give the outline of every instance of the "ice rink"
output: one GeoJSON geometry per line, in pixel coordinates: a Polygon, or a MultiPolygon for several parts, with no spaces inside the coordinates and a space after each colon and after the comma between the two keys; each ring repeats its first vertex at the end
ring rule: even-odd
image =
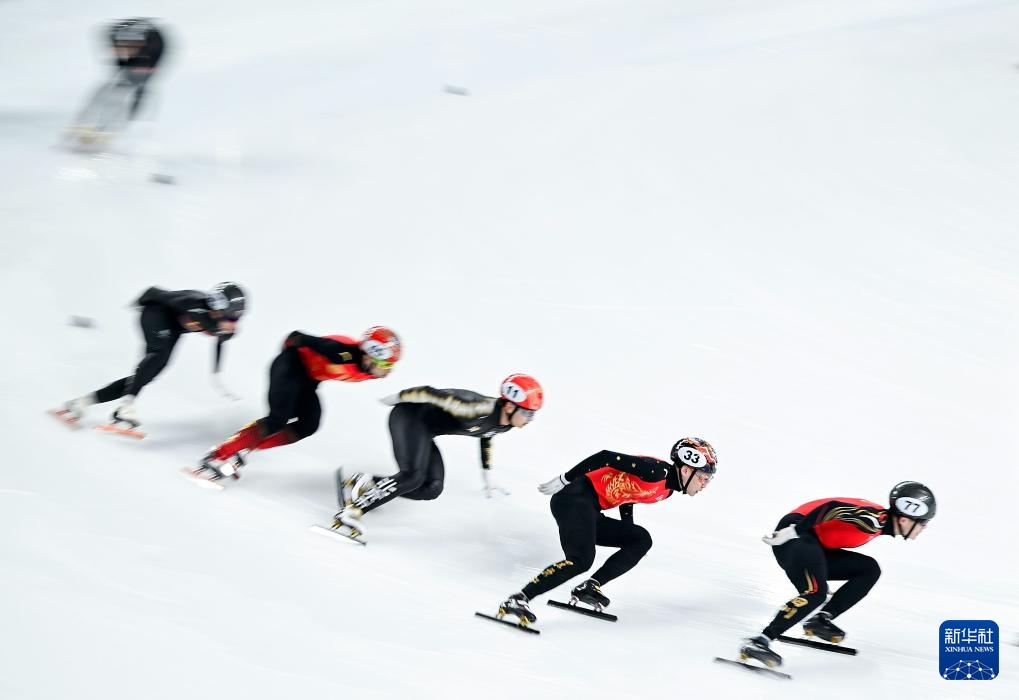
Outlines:
{"type": "MultiPolygon", "coordinates": [[[[389,0],[4,1],[0,3],[0,282],[5,330],[0,348],[0,697],[4,700],[115,700],[375,698],[1000,698],[1019,698],[1019,557],[1016,553],[1019,260],[1019,2],[1012,0],[557,0],[396,2],[389,0]],[[634,571],[604,587],[620,622],[608,624],[535,604],[540,638],[477,620],[561,554],[554,522],[536,486],[601,449],[663,457],[682,435],[705,437],[719,453],[718,475],[703,493],[634,509],[656,544],[634,571]],[[760,630],[795,592],[760,537],[799,503],[834,495],[886,502],[890,486],[908,478],[929,484],[938,498],[938,517],[915,543],[883,537],[860,550],[880,560],[884,575],[867,599],[838,619],[858,657],[781,646],[790,683],[711,663],[760,630]],[[434,502],[397,501],[365,517],[371,543],[362,548],[313,536],[307,526],[332,519],[334,468],[395,472],[382,397],[421,383],[496,393],[503,376],[520,370],[543,382],[547,403],[530,427],[495,438],[494,477],[512,495],[484,499],[475,440],[440,437],[447,473],[445,492],[434,502]],[[379,323],[399,331],[405,358],[384,381],[322,384],[323,428],[305,442],[253,455],[241,479],[219,493],[197,489],[177,474],[242,425],[264,414],[268,366],[289,331],[350,335],[379,323]],[[142,350],[133,299],[148,286],[202,289],[233,279],[250,287],[252,309],[225,350],[224,381],[241,399],[223,399],[209,382],[213,341],[183,337],[170,366],[136,403],[149,437],[139,442],[61,426],[45,410],[131,372],[142,350]],[[161,18],[170,48],[146,114],[103,153],[75,154],[60,147],[61,131],[108,72],[99,31],[104,21],[137,14],[161,18]],[[991,682],[948,682],[939,676],[939,624],[948,619],[993,619],[1001,628],[1000,676],[991,682]]],[[[91,409],[88,427],[107,419],[111,405],[91,409]]]]}

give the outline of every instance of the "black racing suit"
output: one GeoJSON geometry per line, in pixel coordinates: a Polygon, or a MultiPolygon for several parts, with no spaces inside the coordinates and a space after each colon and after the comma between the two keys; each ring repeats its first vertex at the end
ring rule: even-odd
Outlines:
{"type": "Polygon", "coordinates": [[[388,477],[375,477],[376,483],[386,487],[369,494],[364,501],[357,504],[365,512],[376,508],[398,496],[415,500],[433,500],[442,493],[444,482],[444,462],[434,439],[438,435],[460,435],[480,438],[481,467],[486,470],[491,468],[493,435],[509,431],[512,425],[499,425],[500,415],[506,399],[488,397],[469,390],[457,389],[437,389],[427,385],[403,390],[385,401],[395,406],[390,413],[389,424],[394,456],[400,471],[388,477]]]}
{"type": "Polygon", "coordinates": [[[223,343],[233,337],[233,333],[219,333],[217,320],[212,318],[206,292],[193,290],[167,291],[157,287],[149,287],[136,302],[142,309],[140,322],[145,343],[145,354],[133,375],[116,380],[95,392],[96,403],[104,403],[128,395],[135,396],[164,369],[180,336],[185,333],[204,332],[216,336],[213,372],[218,372],[220,368],[223,343]]]}

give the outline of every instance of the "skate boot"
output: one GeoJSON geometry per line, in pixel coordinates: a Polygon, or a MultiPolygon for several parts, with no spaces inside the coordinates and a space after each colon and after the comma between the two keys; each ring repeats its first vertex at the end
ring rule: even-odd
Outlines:
{"type": "Polygon", "coordinates": [[[370,475],[358,472],[356,472],[341,482],[341,503],[345,506],[352,506],[359,500],[369,491],[375,487],[374,480],[370,475]]]}
{"type": "Polygon", "coordinates": [[[528,597],[521,592],[509,596],[500,606],[496,614],[497,618],[502,619],[507,615],[514,615],[517,619],[517,624],[525,628],[536,621],[536,615],[530,610],[528,597]]]}
{"type": "Polygon", "coordinates": [[[244,458],[240,452],[224,460],[221,460],[214,457],[214,452],[210,452],[202,460],[199,466],[195,471],[196,474],[200,474],[211,480],[217,480],[227,476],[237,479],[241,478],[239,471],[246,463],[244,458]]]}
{"type": "Polygon", "coordinates": [[[114,134],[112,131],[98,127],[92,126],[74,126],[67,129],[67,137],[80,148],[97,148],[101,146],[112,138],[114,134]]]}
{"type": "Polygon", "coordinates": [[[146,435],[140,428],[141,423],[131,401],[125,400],[112,414],[110,422],[96,426],[96,429],[105,432],[140,439],[146,435]]]}
{"type": "Polygon", "coordinates": [[[243,454],[247,450],[242,450],[220,463],[219,468],[220,473],[224,476],[229,476],[235,479],[240,479],[240,469],[246,465],[243,454]]]}
{"type": "Polygon", "coordinates": [[[363,514],[362,510],[355,506],[351,505],[345,507],[334,515],[333,529],[348,537],[357,541],[364,541],[365,529],[364,524],[360,521],[363,514]]]}
{"type": "Polygon", "coordinates": [[[844,631],[832,623],[830,613],[822,611],[816,614],[803,623],[803,627],[804,633],[808,636],[815,636],[827,642],[835,644],[841,643],[844,639],[845,635],[844,631]]]}
{"type": "Polygon", "coordinates": [[[770,641],[768,637],[764,635],[760,635],[755,637],[745,639],[743,645],[740,649],[740,659],[744,661],[751,658],[755,659],[769,668],[774,668],[782,665],[782,657],[770,648],[770,641]]]}
{"type": "Polygon", "coordinates": [[[137,430],[141,424],[132,402],[125,402],[114,410],[111,419],[111,424],[133,430],[137,430]]]}
{"type": "Polygon", "coordinates": [[[610,599],[601,592],[599,582],[592,578],[585,581],[572,590],[570,604],[575,605],[579,602],[591,606],[594,610],[599,611],[610,604],[610,599]]]}
{"type": "Polygon", "coordinates": [[[337,492],[337,501],[340,508],[350,504],[348,500],[349,491],[351,486],[350,481],[343,473],[343,467],[338,467],[335,476],[335,481],[337,492]]]}
{"type": "Polygon", "coordinates": [[[59,408],[51,411],[52,415],[60,419],[72,427],[77,428],[84,417],[85,409],[89,404],[82,398],[77,398],[66,402],[59,408]]]}
{"type": "Polygon", "coordinates": [[[361,510],[370,510],[376,502],[387,500],[396,490],[397,486],[395,480],[389,477],[384,477],[376,481],[372,475],[357,473],[347,480],[344,490],[344,502],[350,506],[354,506],[361,510]]]}

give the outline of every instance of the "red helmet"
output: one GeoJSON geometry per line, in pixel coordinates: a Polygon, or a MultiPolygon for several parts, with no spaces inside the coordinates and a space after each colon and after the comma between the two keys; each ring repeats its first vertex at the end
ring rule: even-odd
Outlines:
{"type": "Polygon", "coordinates": [[[371,361],[380,366],[389,367],[399,361],[401,354],[401,343],[399,338],[391,329],[381,326],[374,326],[364,332],[359,343],[360,348],[371,361]]]}
{"type": "Polygon", "coordinates": [[[500,392],[501,397],[522,408],[533,411],[541,408],[543,404],[543,390],[540,384],[531,376],[524,374],[512,374],[502,381],[500,392]]]}

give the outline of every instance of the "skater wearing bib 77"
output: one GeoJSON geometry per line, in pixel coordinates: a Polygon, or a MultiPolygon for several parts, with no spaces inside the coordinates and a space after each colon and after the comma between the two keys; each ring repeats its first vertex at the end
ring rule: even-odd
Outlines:
{"type": "Polygon", "coordinates": [[[894,486],[889,495],[890,504],[887,508],[871,501],[852,498],[826,498],[804,504],[781,518],[772,534],[761,539],[773,548],[773,554],[798,592],[778,613],[760,635],[745,640],[739,654],[743,660],[752,658],[772,668],[782,665],[782,657],[770,648],[770,642],[802,620],[805,634],[835,645],[842,642],[846,633],[832,621],[862,600],[876,583],[881,573],[877,560],[849,549],[859,547],[881,535],[900,536],[906,540],[915,540],[925,529],[936,513],[935,497],[929,488],[915,481],[905,481],[894,486]],[[826,603],[829,580],[846,581],[826,603]],[[820,611],[807,618],[820,605],[820,611]]]}

